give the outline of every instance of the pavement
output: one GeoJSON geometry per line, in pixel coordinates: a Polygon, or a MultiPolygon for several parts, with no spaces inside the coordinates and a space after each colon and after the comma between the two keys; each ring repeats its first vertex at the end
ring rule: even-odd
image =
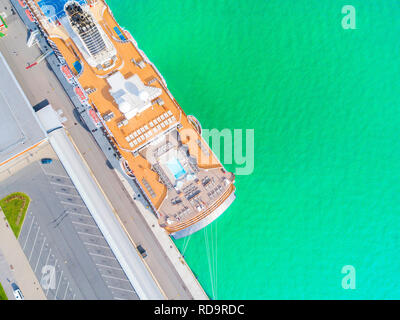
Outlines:
{"type": "Polygon", "coordinates": [[[50,145],[46,142],[39,148],[20,160],[17,167],[12,164],[0,170],[0,198],[17,191],[26,193],[31,199],[27,213],[19,236],[18,241],[41,285],[48,299],[68,300],[81,299],[94,299],[98,300],[119,299],[129,300],[138,299],[137,295],[85,205],[68,175],[50,145]],[[40,158],[53,158],[52,164],[41,164],[40,158]]]}
{"type": "Polygon", "coordinates": [[[18,285],[26,300],[45,300],[46,298],[37,278],[34,273],[21,247],[8,223],[2,210],[0,208],[0,270],[2,270],[2,277],[0,277],[2,285],[9,299],[13,298],[12,288],[10,292],[11,285],[14,281],[18,285]]]}
{"type": "Polygon", "coordinates": [[[8,263],[1,250],[0,251],[0,283],[2,286],[9,300],[15,300],[12,287],[11,288],[11,283],[17,282],[16,281],[12,272],[12,271],[9,264],[8,263]]]}
{"type": "MultiPolygon", "coordinates": [[[[145,262],[163,290],[169,299],[192,299],[196,298],[207,299],[206,295],[181,256],[177,261],[180,254],[173,242],[164,231],[156,225],[148,223],[142,214],[152,215],[138,189],[132,181],[128,181],[133,191],[128,192],[122,183],[116,172],[119,168],[119,164],[113,155],[113,151],[100,130],[90,132],[96,129],[85,109],[81,106],[78,98],[73,96],[73,90],[62,75],[57,66],[59,62],[54,55],[49,56],[46,61],[26,71],[25,66],[41,55],[41,51],[36,47],[26,48],[27,31],[25,26],[17,16],[11,17],[7,19],[9,23],[8,36],[0,40],[0,50],[6,58],[32,105],[37,104],[47,99],[56,110],[61,109],[68,120],[64,124],[74,142],[115,210],[123,226],[134,244],[143,246],[148,253],[145,262]],[[163,244],[161,244],[159,238],[153,233],[152,228],[159,228],[164,234],[163,244]],[[177,264],[181,264],[185,270],[183,274],[175,268],[177,264]],[[140,201],[142,212],[138,209],[138,205],[133,198],[132,192],[136,195],[136,201],[140,201]],[[66,91],[70,94],[71,98],[67,95],[66,91]]],[[[0,0],[0,11],[6,6],[10,7],[8,0],[0,0]]],[[[30,28],[35,28],[35,24],[30,24],[22,13],[21,16],[30,28]]],[[[17,1],[11,1],[19,6],[17,1]]]]}

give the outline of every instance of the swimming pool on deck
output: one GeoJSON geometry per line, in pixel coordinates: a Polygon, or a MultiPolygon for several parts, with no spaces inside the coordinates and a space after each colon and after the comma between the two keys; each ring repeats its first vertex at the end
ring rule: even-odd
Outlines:
{"type": "Polygon", "coordinates": [[[78,75],[81,73],[82,69],[82,65],[79,61],[75,61],[77,62],[74,62],[73,66],[78,75]]]}
{"type": "Polygon", "coordinates": [[[168,168],[177,180],[178,179],[182,177],[182,176],[186,174],[186,172],[182,165],[181,164],[178,159],[175,158],[167,162],[167,166],[168,168]]]}

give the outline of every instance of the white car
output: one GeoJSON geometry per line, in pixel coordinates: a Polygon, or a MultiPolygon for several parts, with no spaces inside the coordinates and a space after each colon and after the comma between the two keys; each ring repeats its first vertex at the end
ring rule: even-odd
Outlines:
{"type": "Polygon", "coordinates": [[[14,283],[12,283],[13,293],[16,300],[24,300],[24,297],[19,287],[14,283]]]}

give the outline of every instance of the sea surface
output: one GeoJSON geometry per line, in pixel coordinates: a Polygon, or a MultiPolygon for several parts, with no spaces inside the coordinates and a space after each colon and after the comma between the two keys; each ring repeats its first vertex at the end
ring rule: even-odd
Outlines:
{"type": "MultiPolygon", "coordinates": [[[[400,1],[396,0],[298,0],[294,1],[284,0],[107,0],[121,26],[131,31],[139,46],[162,73],[171,92],[186,112],[197,117],[204,128],[254,129],[254,173],[236,176],[237,200],[215,223],[187,239],[175,241],[211,299],[400,299],[400,1]],[[356,10],[356,30],[342,29],[342,6],[352,4],[356,10]],[[342,288],[342,268],[347,265],[354,266],[356,289],[342,288]]],[[[234,163],[225,166],[234,173],[239,166],[234,163]]]]}

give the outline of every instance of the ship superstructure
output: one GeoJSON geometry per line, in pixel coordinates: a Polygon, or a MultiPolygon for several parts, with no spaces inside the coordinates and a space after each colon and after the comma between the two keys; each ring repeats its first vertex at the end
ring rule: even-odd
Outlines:
{"type": "Polygon", "coordinates": [[[51,16],[42,11],[45,1],[28,0],[27,3],[60,60],[70,68],[78,82],[76,91],[82,102],[95,112],[102,125],[102,129],[114,147],[122,168],[128,177],[135,180],[147,198],[162,227],[176,238],[183,237],[199,230],[209,224],[225,211],[235,198],[234,175],[226,171],[201,136],[201,126],[195,117],[186,115],[168,90],[165,81],[155,67],[138,47],[131,35],[117,24],[109,8],[104,1],[52,1],[59,9],[51,16]]]}
{"type": "MultiPolygon", "coordinates": [[[[72,31],[67,29],[69,34],[85,59],[92,67],[95,67],[100,70],[111,67],[116,59],[116,50],[102,29],[95,20],[90,11],[84,10],[80,4],[74,1],[68,1],[65,5],[64,9],[67,15],[72,31]]],[[[63,25],[68,28],[67,24],[63,25]]]]}

